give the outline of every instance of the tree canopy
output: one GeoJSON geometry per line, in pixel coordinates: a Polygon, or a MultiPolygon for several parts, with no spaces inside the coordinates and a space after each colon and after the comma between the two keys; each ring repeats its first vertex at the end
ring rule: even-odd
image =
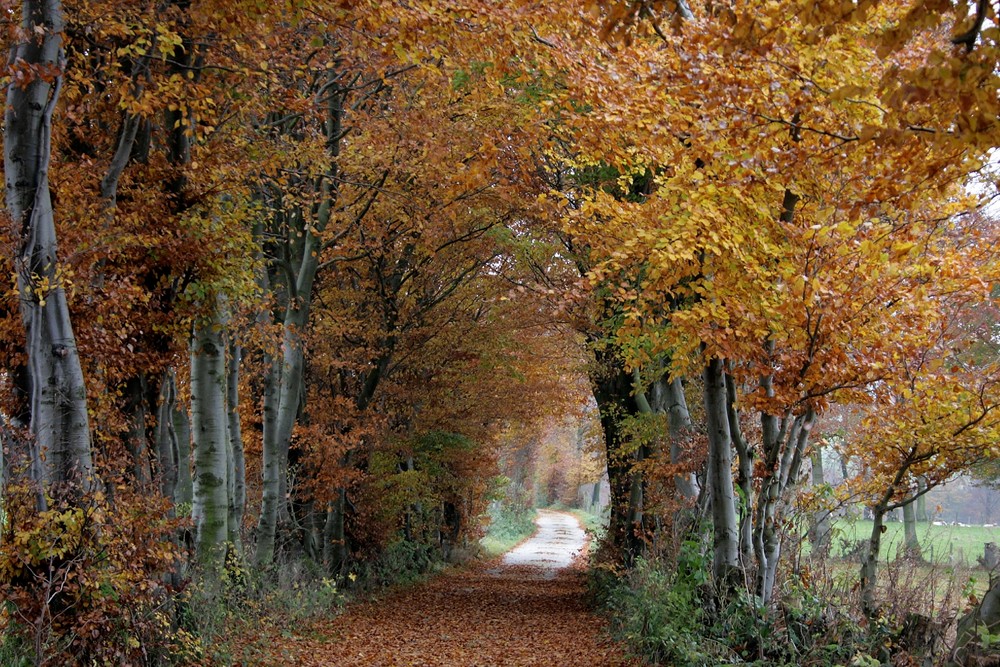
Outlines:
{"type": "MultiPolygon", "coordinates": [[[[0,506],[0,589],[13,606],[0,608],[0,631],[40,637],[24,619],[53,618],[44,650],[87,665],[115,654],[107,642],[124,598],[138,610],[129,632],[170,644],[159,610],[198,580],[205,600],[225,596],[236,561],[268,574],[283,559],[307,559],[341,584],[401,549],[421,565],[473,543],[492,504],[524,505],[528,487],[568,497],[568,473],[594,484],[603,460],[611,485],[608,567],[631,568],[661,537],[711,507],[715,584],[723,597],[742,566],[763,604],[774,596],[786,515],[814,447],[814,425],[836,405],[862,412],[858,436],[841,448],[860,471],[843,491],[870,503],[878,517],[997,455],[1000,371],[996,350],[997,226],[987,205],[998,193],[993,153],[1000,142],[1000,35],[994,3],[941,0],[837,1],[408,2],[8,0],[1,20],[9,53],[4,139],[7,218],[0,261],[12,281],[0,310],[3,502],[0,506]],[[602,426],[600,452],[583,443],[596,422],[602,426]],[[552,444],[567,416],[581,427],[552,444]],[[56,600],[41,593],[57,579],[67,584],[56,600]]],[[[875,615],[876,540],[860,580],[867,611],[875,615]]]]}

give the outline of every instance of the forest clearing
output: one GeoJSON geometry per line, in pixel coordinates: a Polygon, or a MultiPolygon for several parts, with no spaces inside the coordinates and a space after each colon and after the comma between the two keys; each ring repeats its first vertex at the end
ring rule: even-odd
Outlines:
{"type": "Polygon", "coordinates": [[[4,45],[4,221],[0,230],[0,424],[0,663],[3,667],[291,664],[616,664],[892,667],[1000,664],[1000,284],[1000,9],[996,0],[226,0],[0,0],[4,45]],[[594,535],[583,560],[555,544],[580,544],[565,509],[594,535]]]}

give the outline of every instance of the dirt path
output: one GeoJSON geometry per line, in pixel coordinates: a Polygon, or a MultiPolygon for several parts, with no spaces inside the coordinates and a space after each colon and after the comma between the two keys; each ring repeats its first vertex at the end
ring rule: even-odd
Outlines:
{"type": "Polygon", "coordinates": [[[537,530],[534,536],[506,554],[503,559],[503,565],[508,566],[528,565],[541,569],[544,577],[549,579],[553,578],[560,569],[570,567],[586,545],[587,537],[579,523],[572,515],[560,512],[540,511],[536,520],[537,530]]]}
{"type": "Polygon", "coordinates": [[[309,636],[285,640],[282,652],[284,665],[405,666],[493,667],[498,666],[597,667],[625,665],[618,649],[602,637],[603,623],[588,610],[584,598],[585,575],[579,564],[572,566],[574,556],[585,547],[585,536],[574,516],[562,513],[541,511],[536,535],[498,562],[482,564],[441,576],[423,585],[404,590],[380,600],[352,606],[344,614],[313,629],[309,636]]]}

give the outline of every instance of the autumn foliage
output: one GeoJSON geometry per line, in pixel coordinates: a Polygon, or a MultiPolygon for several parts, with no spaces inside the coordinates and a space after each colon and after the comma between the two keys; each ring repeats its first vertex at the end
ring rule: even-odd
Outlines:
{"type": "MultiPolygon", "coordinates": [[[[619,573],[700,533],[697,510],[712,511],[714,589],[720,602],[742,578],[764,604],[776,595],[788,511],[813,449],[812,429],[837,404],[864,414],[857,438],[841,449],[860,471],[843,492],[884,514],[996,452],[1000,375],[995,346],[996,227],[985,204],[997,194],[990,153],[999,142],[996,8],[990,2],[627,2],[509,3],[167,0],[131,1],[2,2],[9,100],[5,129],[8,221],[0,267],[14,279],[0,300],[3,501],[0,510],[0,630],[39,662],[155,664],[178,638],[203,658],[195,617],[256,577],[278,583],[291,562],[339,585],[395,567],[427,570],[432,561],[473,552],[491,503],[573,502],[579,483],[598,483],[605,465],[611,486],[610,526],[601,567],[619,573]],[[81,418],[46,427],[48,404],[84,406],[81,418]],[[64,397],[45,388],[70,386],[75,362],[84,382],[64,397]]],[[[862,572],[866,612],[875,617],[874,572],[862,572]]]]}

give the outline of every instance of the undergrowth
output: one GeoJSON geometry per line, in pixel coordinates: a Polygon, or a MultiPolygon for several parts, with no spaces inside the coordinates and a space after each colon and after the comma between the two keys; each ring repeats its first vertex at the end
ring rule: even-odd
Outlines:
{"type": "Polygon", "coordinates": [[[580,521],[584,529],[591,537],[595,541],[603,539],[606,529],[608,521],[608,511],[597,515],[586,510],[572,508],[566,510],[580,521]]]}
{"type": "Polygon", "coordinates": [[[445,563],[441,550],[437,545],[414,541],[398,540],[388,545],[374,561],[363,563],[358,566],[352,588],[357,589],[372,590],[391,586],[412,584],[423,580],[427,575],[443,568],[445,563]]]}
{"type": "Polygon", "coordinates": [[[501,507],[490,510],[490,523],[486,534],[480,541],[480,545],[487,556],[495,556],[506,552],[534,533],[536,527],[534,522],[537,512],[533,509],[521,511],[501,507]]]}
{"type": "Polygon", "coordinates": [[[192,663],[205,658],[205,646],[214,646],[208,661],[213,664],[273,665],[271,635],[261,636],[258,628],[265,627],[284,637],[301,631],[311,621],[336,614],[354,596],[363,597],[383,588],[416,583],[445,567],[440,548],[435,545],[398,539],[388,545],[374,561],[357,563],[339,584],[321,565],[307,558],[297,557],[278,564],[264,573],[250,567],[241,559],[232,559],[227,563],[225,593],[221,599],[209,600],[199,597],[196,590],[187,598],[190,624],[181,628],[200,640],[187,649],[192,663]]]}
{"type": "Polygon", "coordinates": [[[911,604],[897,604],[899,595],[887,594],[882,615],[870,621],[858,612],[849,587],[834,591],[827,579],[802,567],[798,575],[785,577],[777,603],[766,605],[746,587],[737,589],[721,602],[711,583],[711,556],[694,540],[683,543],[672,564],[662,560],[638,560],[630,571],[621,575],[610,567],[595,566],[592,570],[593,591],[610,618],[613,636],[626,645],[632,655],[650,664],[698,667],[731,664],[770,666],[800,665],[865,667],[886,664],[932,664],[923,661],[942,654],[943,626],[920,612],[925,609],[911,604]]]}

